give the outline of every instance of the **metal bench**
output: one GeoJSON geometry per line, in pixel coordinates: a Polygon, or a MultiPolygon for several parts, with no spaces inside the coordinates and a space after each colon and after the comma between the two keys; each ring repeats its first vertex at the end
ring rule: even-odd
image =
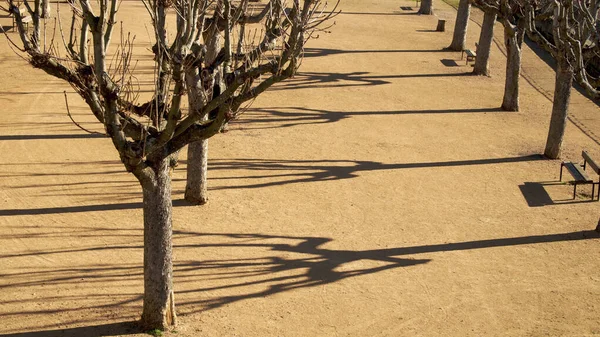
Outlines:
{"type": "MultiPolygon", "coordinates": [[[[475,61],[477,56],[476,51],[473,51],[469,49],[464,49],[461,54],[461,61],[466,53],[466,63],[467,65],[469,61],[475,61]]],[[[478,48],[478,44],[476,42],[475,47],[476,45],[476,49],[478,48]]]]}
{"type": "Polygon", "coordinates": [[[596,201],[600,200],[600,167],[596,163],[589,155],[586,151],[582,151],[583,165],[578,164],[580,163],[566,162],[561,162],[560,175],[559,180],[562,181],[562,177],[563,167],[566,167],[568,171],[574,179],[574,180],[567,182],[574,186],[573,193],[573,200],[576,196],[577,185],[582,184],[592,184],[592,189],[591,200],[594,200],[595,196],[595,188],[597,184],[599,186],[598,197],[596,201]],[[586,167],[589,167],[595,173],[599,175],[598,181],[595,181],[588,176],[586,172],[586,167]]]}

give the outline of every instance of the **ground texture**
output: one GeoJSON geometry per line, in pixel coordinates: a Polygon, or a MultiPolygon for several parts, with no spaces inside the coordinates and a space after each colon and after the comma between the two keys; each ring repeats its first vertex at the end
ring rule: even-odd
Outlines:
{"type": "MultiPolygon", "coordinates": [[[[560,161],[541,158],[549,121],[554,79],[552,68],[531,46],[524,49],[520,113],[499,111],[503,91],[505,58],[500,25],[491,56],[493,77],[473,77],[457,52],[442,51],[450,43],[455,9],[441,2],[436,3],[437,16],[416,16],[414,2],[385,0],[344,0],[332,32],[310,42],[300,74],[260,97],[228,133],[211,139],[210,204],[192,208],[183,202],[185,157],[174,173],[175,289],[180,323],[171,336],[546,336],[600,335],[600,243],[594,229],[598,220],[598,203],[587,202],[592,188],[580,187],[576,200],[571,200],[572,187],[557,184],[560,161]],[[447,19],[449,32],[434,32],[438,18],[447,19]]],[[[3,43],[0,53],[0,336],[108,336],[140,334],[133,323],[141,313],[142,275],[142,227],[141,190],[134,177],[125,172],[109,139],[83,133],[66,116],[63,91],[71,88],[28,66],[3,43]]],[[[562,158],[577,161],[583,148],[600,160],[600,108],[574,91],[562,158]]],[[[143,42],[147,37],[147,23],[139,19],[144,11],[141,3],[125,1],[120,15],[143,42]]],[[[75,93],[68,93],[73,116],[82,126],[101,131],[75,93]]],[[[475,47],[483,15],[475,12],[469,26],[469,46],[475,47]]],[[[149,50],[139,47],[140,57],[148,59],[149,50]]]]}

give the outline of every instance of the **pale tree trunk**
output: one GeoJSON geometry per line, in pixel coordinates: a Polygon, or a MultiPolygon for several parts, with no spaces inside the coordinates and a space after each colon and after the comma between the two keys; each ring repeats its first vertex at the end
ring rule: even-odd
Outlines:
{"type": "Polygon", "coordinates": [[[555,87],[552,112],[548,136],[546,143],[544,154],[547,158],[555,159],[559,158],[561,154],[563,139],[566,127],[571,90],[574,72],[573,68],[565,61],[559,59],[556,72],[555,87]]]}
{"type": "Polygon", "coordinates": [[[460,0],[458,8],[457,17],[455,23],[452,43],[449,47],[450,50],[459,51],[466,49],[466,38],[471,6],[469,0],[460,0]]]}
{"type": "Polygon", "coordinates": [[[50,18],[51,12],[50,4],[50,0],[42,0],[42,12],[41,17],[44,18],[50,18]]]}
{"type": "Polygon", "coordinates": [[[418,14],[431,15],[433,15],[433,0],[422,0],[421,3],[420,8],[418,12],[418,14]]]}
{"type": "MultiPolygon", "coordinates": [[[[200,205],[205,204],[208,200],[208,178],[207,174],[208,162],[208,139],[188,144],[187,179],[185,193],[185,199],[192,204],[200,205]]],[[[209,35],[207,43],[206,63],[211,64],[217,58],[219,50],[221,47],[221,39],[217,25],[213,25],[210,29],[209,35]]],[[[212,76],[211,84],[207,90],[212,91],[216,82],[221,82],[215,77],[219,77],[220,70],[215,68],[215,72],[212,76]]],[[[190,97],[190,100],[195,99],[195,102],[190,102],[190,107],[196,104],[204,105],[201,99],[190,97]]],[[[206,120],[209,116],[205,116],[206,120]]],[[[212,94],[209,98],[212,99],[212,94]]]]}
{"type": "Polygon", "coordinates": [[[481,31],[479,39],[477,51],[476,50],[477,55],[473,71],[473,74],[478,75],[490,76],[489,58],[491,50],[493,39],[494,26],[496,19],[496,14],[492,13],[485,12],[481,31]]]}
{"type": "Polygon", "coordinates": [[[147,329],[164,329],[176,323],[175,307],[172,278],[173,274],[172,251],[172,218],[171,179],[169,173],[169,158],[160,161],[151,168],[154,173],[152,177],[144,179],[141,183],[143,191],[144,239],[144,288],[143,311],[141,321],[142,326],[147,329]]]}
{"type": "Polygon", "coordinates": [[[506,76],[504,96],[501,108],[506,111],[519,111],[519,82],[521,67],[521,59],[522,35],[520,40],[518,35],[524,32],[515,32],[515,29],[505,26],[504,32],[506,50],[507,52],[506,76]]]}

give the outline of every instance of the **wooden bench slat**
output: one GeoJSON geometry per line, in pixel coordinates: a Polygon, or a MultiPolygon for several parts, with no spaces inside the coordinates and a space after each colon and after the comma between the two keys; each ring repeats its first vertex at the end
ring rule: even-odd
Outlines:
{"type": "Polygon", "coordinates": [[[598,164],[592,159],[586,151],[582,151],[582,156],[587,164],[595,173],[600,175],[600,168],[598,164]]]}

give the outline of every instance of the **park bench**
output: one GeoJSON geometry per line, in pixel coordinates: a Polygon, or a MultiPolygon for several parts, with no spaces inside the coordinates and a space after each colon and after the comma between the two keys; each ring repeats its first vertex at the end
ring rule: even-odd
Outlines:
{"type": "Polygon", "coordinates": [[[600,167],[596,163],[589,155],[586,151],[582,151],[583,165],[578,164],[580,163],[566,162],[561,163],[560,175],[559,180],[562,181],[562,175],[563,167],[566,167],[568,172],[571,174],[574,180],[567,183],[574,185],[573,196],[574,200],[576,196],[577,185],[582,184],[592,184],[592,190],[591,199],[594,200],[595,194],[595,186],[598,185],[599,187],[598,196],[598,200],[600,200],[600,167]],[[590,178],[587,174],[585,170],[588,165],[593,172],[599,175],[599,179],[597,182],[590,178]]]}
{"type": "MultiPolygon", "coordinates": [[[[467,65],[469,61],[475,61],[477,56],[476,51],[475,51],[468,49],[463,49],[461,55],[461,61],[466,53],[466,63],[467,65]]],[[[475,43],[475,48],[477,51],[478,47],[478,43],[475,43]]]]}

